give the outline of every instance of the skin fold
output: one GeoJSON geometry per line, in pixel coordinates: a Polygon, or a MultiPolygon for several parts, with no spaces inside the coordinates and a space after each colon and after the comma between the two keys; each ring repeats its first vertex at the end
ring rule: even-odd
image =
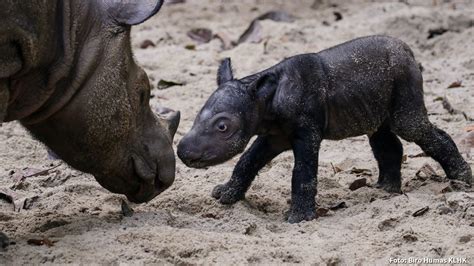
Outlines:
{"type": "Polygon", "coordinates": [[[129,200],[138,203],[149,201],[173,184],[175,173],[175,158],[172,146],[172,140],[179,123],[179,113],[163,107],[157,115],[152,112],[149,105],[150,93],[150,83],[146,74],[134,61],[130,41],[131,26],[144,22],[159,11],[163,1],[155,0],[121,1],[109,0],[93,1],[71,0],[52,1],[48,0],[32,0],[28,1],[1,1],[0,6],[0,84],[0,122],[19,120],[31,133],[34,137],[46,144],[53,152],[74,168],[92,174],[101,185],[112,192],[126,195],[129,200]]]}
{"type": "Polygon", "coordinates": [[[198,168],[219,164],[244,151],[251,137],[258,134],[257,139],[244,153],[236,165],[229,181],[214,188],[212,196],[224,204],[232,204],[244,198],[245,194],[259,170],[283,151],[292,149],[295,161],[292,176],[291,204],[287,221],[294,223],[315,218],[315,198],[317,191],[317,177],[319,148],[323,139],[337,140],[367,134],[379,169],[378,186],[389,192],[401,193],[401,176],[400,172],[403,150],[399,137],[419,145],[425,153],[440,163],[448,178],[460,180],[470,184],[472,180],[472,170],[462,157],[452,139],[443,131],[437,128],[429,121],[423,98],[423,84],[421,72],[410,48],[400,40],[385,36],[370,36],[353,40],[314,54],[304,54],[288,58],[276,65],[256,74],[240,79],[234,79],[229,58],[223,61],[218,72],[218,88],[210,97],[197,116],[192,128],[178,144],[178,156],[188,166],[198,168]]]}

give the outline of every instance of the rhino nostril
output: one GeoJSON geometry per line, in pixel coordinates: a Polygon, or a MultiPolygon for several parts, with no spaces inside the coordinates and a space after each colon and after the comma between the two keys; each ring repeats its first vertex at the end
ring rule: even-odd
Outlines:
{"type": "Polygon", "coordinates": [[[147,164],[144,159],[143,159],[136,155],[132,155],[131,159],[132,158],[134,170],[138,177],[144,181],[149,182],[155,179],[156,171],[147,164]]]}

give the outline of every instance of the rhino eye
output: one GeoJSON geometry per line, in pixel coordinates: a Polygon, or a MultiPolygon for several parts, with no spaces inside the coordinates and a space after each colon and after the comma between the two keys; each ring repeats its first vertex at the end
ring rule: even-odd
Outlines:
{"type": "Polygon", "coordinates": [[[220,122],[219,124],[218,122],[217,129],[221,132],[226,132],[228,128],[226,124],[224,122],[220,122]]]}

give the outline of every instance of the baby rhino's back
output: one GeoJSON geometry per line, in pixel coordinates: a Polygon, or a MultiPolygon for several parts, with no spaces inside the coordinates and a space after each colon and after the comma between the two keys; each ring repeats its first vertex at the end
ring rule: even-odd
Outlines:
{"type": "MultiPolygon", "coordinates": [[[[366,134],[374,133],[382,123],[389,118],[393,107],[394,94],[397,94],[399,80],[408,79],[413,75],[421,75],[416,62],[411,51],[407,45],[398,39],[384,36],[371,36],[353,40],[318,53],[325,73],[322,84],[325,92],[326,115],[325,138],[330,139],[339,139],[366,134]]],[[[416,88],[416,95],[422,96],[422,88],[416,88]]]]}

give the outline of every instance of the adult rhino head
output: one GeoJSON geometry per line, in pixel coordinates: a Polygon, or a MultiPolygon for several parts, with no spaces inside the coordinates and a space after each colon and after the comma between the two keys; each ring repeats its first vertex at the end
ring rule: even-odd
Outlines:
{"type": "Polygon", "coordinates": [[[111,192],[125,194],[131,201],[139,203],[152,199],[173,183],[175,172],[175,158],[172,146],[172,140],[179,122],[179,113],[162,107],[157,117],[149,108],[150,85],[147,75],[134,61],[131,50],[130,37],[130,27],[143,22],[159,11],[163,1],[153,0],[120,1],[114,0],[85,1],[81,0],[31,0],[27,1],[1,1],[0,9],[0,122],[18,120],[38,139],[44,143],[62,159],[75,168],[93,174],[98,182],[111,192]]]}

